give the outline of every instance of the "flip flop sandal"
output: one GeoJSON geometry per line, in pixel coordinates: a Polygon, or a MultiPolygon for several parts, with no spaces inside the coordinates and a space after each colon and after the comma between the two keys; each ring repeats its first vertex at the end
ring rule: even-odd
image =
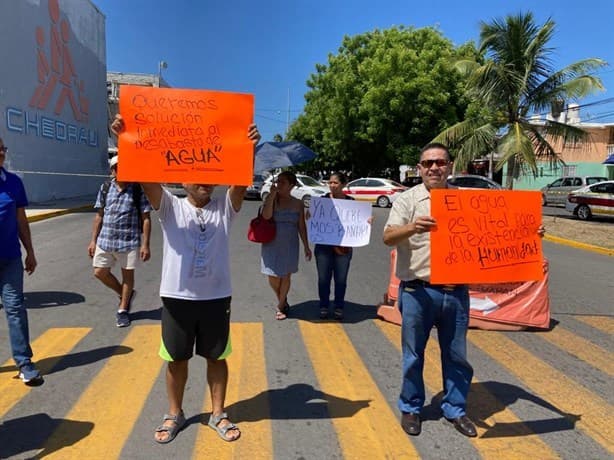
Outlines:
{"type": "Polygon", "coordinates": [[[334,313],[334,319],[339,321],[343,320],[343,310],[338,308],[335,308],[334,313]]]}
{"type": "Polygon", "coordinates": [[[241,433],[238,427],[231,422],[228,417],[227,413],[223,412],[217,416],[211,415],[208,424],[211,428],[215,430],[222,439],[228,442],[236,441],[240,437],[241,433]],[[227,431],[236,429],[239,433],[236,438],[229,439],[226,435],[227,431]],[[219,426],[219,424],[222,420],[226,420],[230,423],[224,426],[219,426]]]}
{"type": "Polygon", "coordinates": [[[154,440],[160,444],[164,444],[169,443],[174,440],[179,431],[185,426],[186,420],[182,410],[178,415],[172,415],[166,414],[164,415],[162,424],[156,428],[155,433],[168,433],[168,438],[160,440],[154,436],[154,440]],[[166,421],[171,421],[175,423],[170,426],[163,425],[166,421]]]}
{"type": "Polygon", "coordinates": [[[329,314],[328,308],[321,307],[320,310],[320,316],[319,314],[320,319],[327,319],[328,317],[328,312],[329,314]]]}
{"type": "Polygon", "coordinates": [[[283,320],[287,319],[287,316],[283,311],[277,310],[275,316],[277,320],[283,320]]]}

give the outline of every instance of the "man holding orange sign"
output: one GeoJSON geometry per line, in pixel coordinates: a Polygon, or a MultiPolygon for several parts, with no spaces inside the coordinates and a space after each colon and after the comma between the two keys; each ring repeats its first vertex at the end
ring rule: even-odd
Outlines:
{"type": "MultiPolygon", "coordinates": [[[[154,169],[145,171],[142,178],[137,170],[127,171],[137,180],[142,181],[142,187],[151,205],[158,213],[163,235],[163,257],[160,293],[162,300],[162,341],[159,354],[167,362],[166,381],[169,410],[154,433],[155,441],[162,444],[171,442],[187,422],[182,407],[183,397],[188,375],[188,362],[194,352],[207,360],[207,377],[212,403],[212,411],[208,424],[224,441],[236,441],[241,435],[239,428],[230,421],[224,407],[228,377],[227,356],[231,353],[230,336],[231,291],[229,249],[229,234],[231,225],[241,207],[247,186],[231,185],[223,198],[211,196],[216,185],[205,183],[190,183],[196,178],[220,178],[219,171],[192,171],[182,177],[187,196],[181,199],[151,180],[165,176],[166,172],[154,169]]],[[[243,139],[236,140],[234,144],[248,145],[250,149],[240,148],[232,151],[237,163],[253,160],[253,151],[261,137],[255,124],[251,124],[251,114],[241,115],[250,122],[243,125],[243,139]]],[[[125,126],[123,118],[118,116],[113,124],[113,129],[120,134],[120,156],[127,140],[123,139],[125,126]]],[[[168,144],[161,148],[163,169],[169,152],[179,155],[187,148],[176,149],[168,144]]],[[[150,97],[148,100],[159,105],[170,103],[168,99],[150,97]]],[[[230,172],[224,179],[231,183],[235,180],[230,172]]],[[[221,157],[224,149],[214,149],[213,153],[221,157]]],[[[168,174],[182,174],[179,167],[168,174]]],[[[170,126],[177,132],[181,132],[181,126],[170,126]]],[[[244,181],[239,176],[236,181],[240,184],[244,181]]],[[[132,114],[132,124],[137,114],[132,114]]],[[[251,167],[248,172],[251,182],[251,167]]]]}
{"type": "Polygon", "coordinates": [[[466,335],[469,319],[469,297],[467,285],[430,285],[430,232],[437,225],[430,213],[430,193],[432,189],[447,188],[447,176],[452,172],[452,161],[448,150],[444,145],[434,143],[423,147],[418,168],[424,182],[403,193],[393,204],[384,232],[384,244],[397,247],[397,258],[396,275],[400,280],[398,300],[402,318],[403,383],[398,405],[402,413],[401,426],[410,435],[419,435],[421,431],[420,412],[426,399],[423,379],[424,353],[432,327],[436,325],[441,350],[444,393],[441,404],[443,415],[465,436],[474,437],[478,434],[473,423],[466,414],[466,402],[473,373],[473,369],[466,358],[466,335]]]}
{"type": "MultiPolygon", "coordinates": [[[[441,407],[444,416],[462,434],[469,437],[478,436],[475,426],[466,413],[466,402],[474,370],[467,360],[466,341],[470,304],[467,284],[431,284],[431,241],[430,232],[436,229],[437,223],[431,214],[431,192],[448,188],[447,177],[452,171],[452,161],[447,146],[433,142],[422,149],[418,169],[423,182],[402,194],[393,204],[384,232],[383,241],[389,246],[396,246],[397,252],[396,276],[400,279],[398,302],[402,317],[403,382],[398,407],[402,413],[401,426],[410,435],[419,435],[421,431],[420,413],[425,400],[423,373],[425,349],[432,327],[436,325],[441,353],[444,390],[441,407]]],[[[545,232],[541,224],[537,231],[540,236],[545,232]]]]}

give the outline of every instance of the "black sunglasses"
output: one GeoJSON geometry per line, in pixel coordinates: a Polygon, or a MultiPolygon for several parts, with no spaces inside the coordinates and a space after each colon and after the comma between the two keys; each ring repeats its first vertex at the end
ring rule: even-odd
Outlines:
{"type": "Polygon", "coordinates": [[[422,160],[420,161],[420,165],[424,168],[431,168],[434,164],[438,167],[443,167],[449,164],[449,161],[445,159],[430,159],[426,160],[422,160]]]}
{"type": "Polygon", "coordinates": [[[2,147],[0,147],[0,151],[6,153],[8,150],[8,148],[4,146],[2,147]]]}

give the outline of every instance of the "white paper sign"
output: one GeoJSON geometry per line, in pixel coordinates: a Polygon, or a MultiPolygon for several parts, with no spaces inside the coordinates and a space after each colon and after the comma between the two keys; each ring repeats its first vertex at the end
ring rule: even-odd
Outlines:
{"type": "Polygon", "coordinates": [[[309,210],[310,217],[307,222],[308,238],[310,242],[319,244],[352,247],[359,247],[367,245],[370,239],[371,227],[369,220],[372,215],[372,208],[371,203],[357,201],[346,199],[336,199],[312,197],[309,210]]]}

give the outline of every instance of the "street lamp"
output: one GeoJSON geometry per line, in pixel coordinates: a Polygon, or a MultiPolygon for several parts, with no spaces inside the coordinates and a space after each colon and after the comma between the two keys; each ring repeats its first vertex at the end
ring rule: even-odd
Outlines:
{"type": "Polygon", "coordinates": [[[161,79],[162,69],[166,69],[168,66],[167,62],[163,61],[159,61],[158,68],[158,87],[160,87],[161,81],[161,79]]]}

